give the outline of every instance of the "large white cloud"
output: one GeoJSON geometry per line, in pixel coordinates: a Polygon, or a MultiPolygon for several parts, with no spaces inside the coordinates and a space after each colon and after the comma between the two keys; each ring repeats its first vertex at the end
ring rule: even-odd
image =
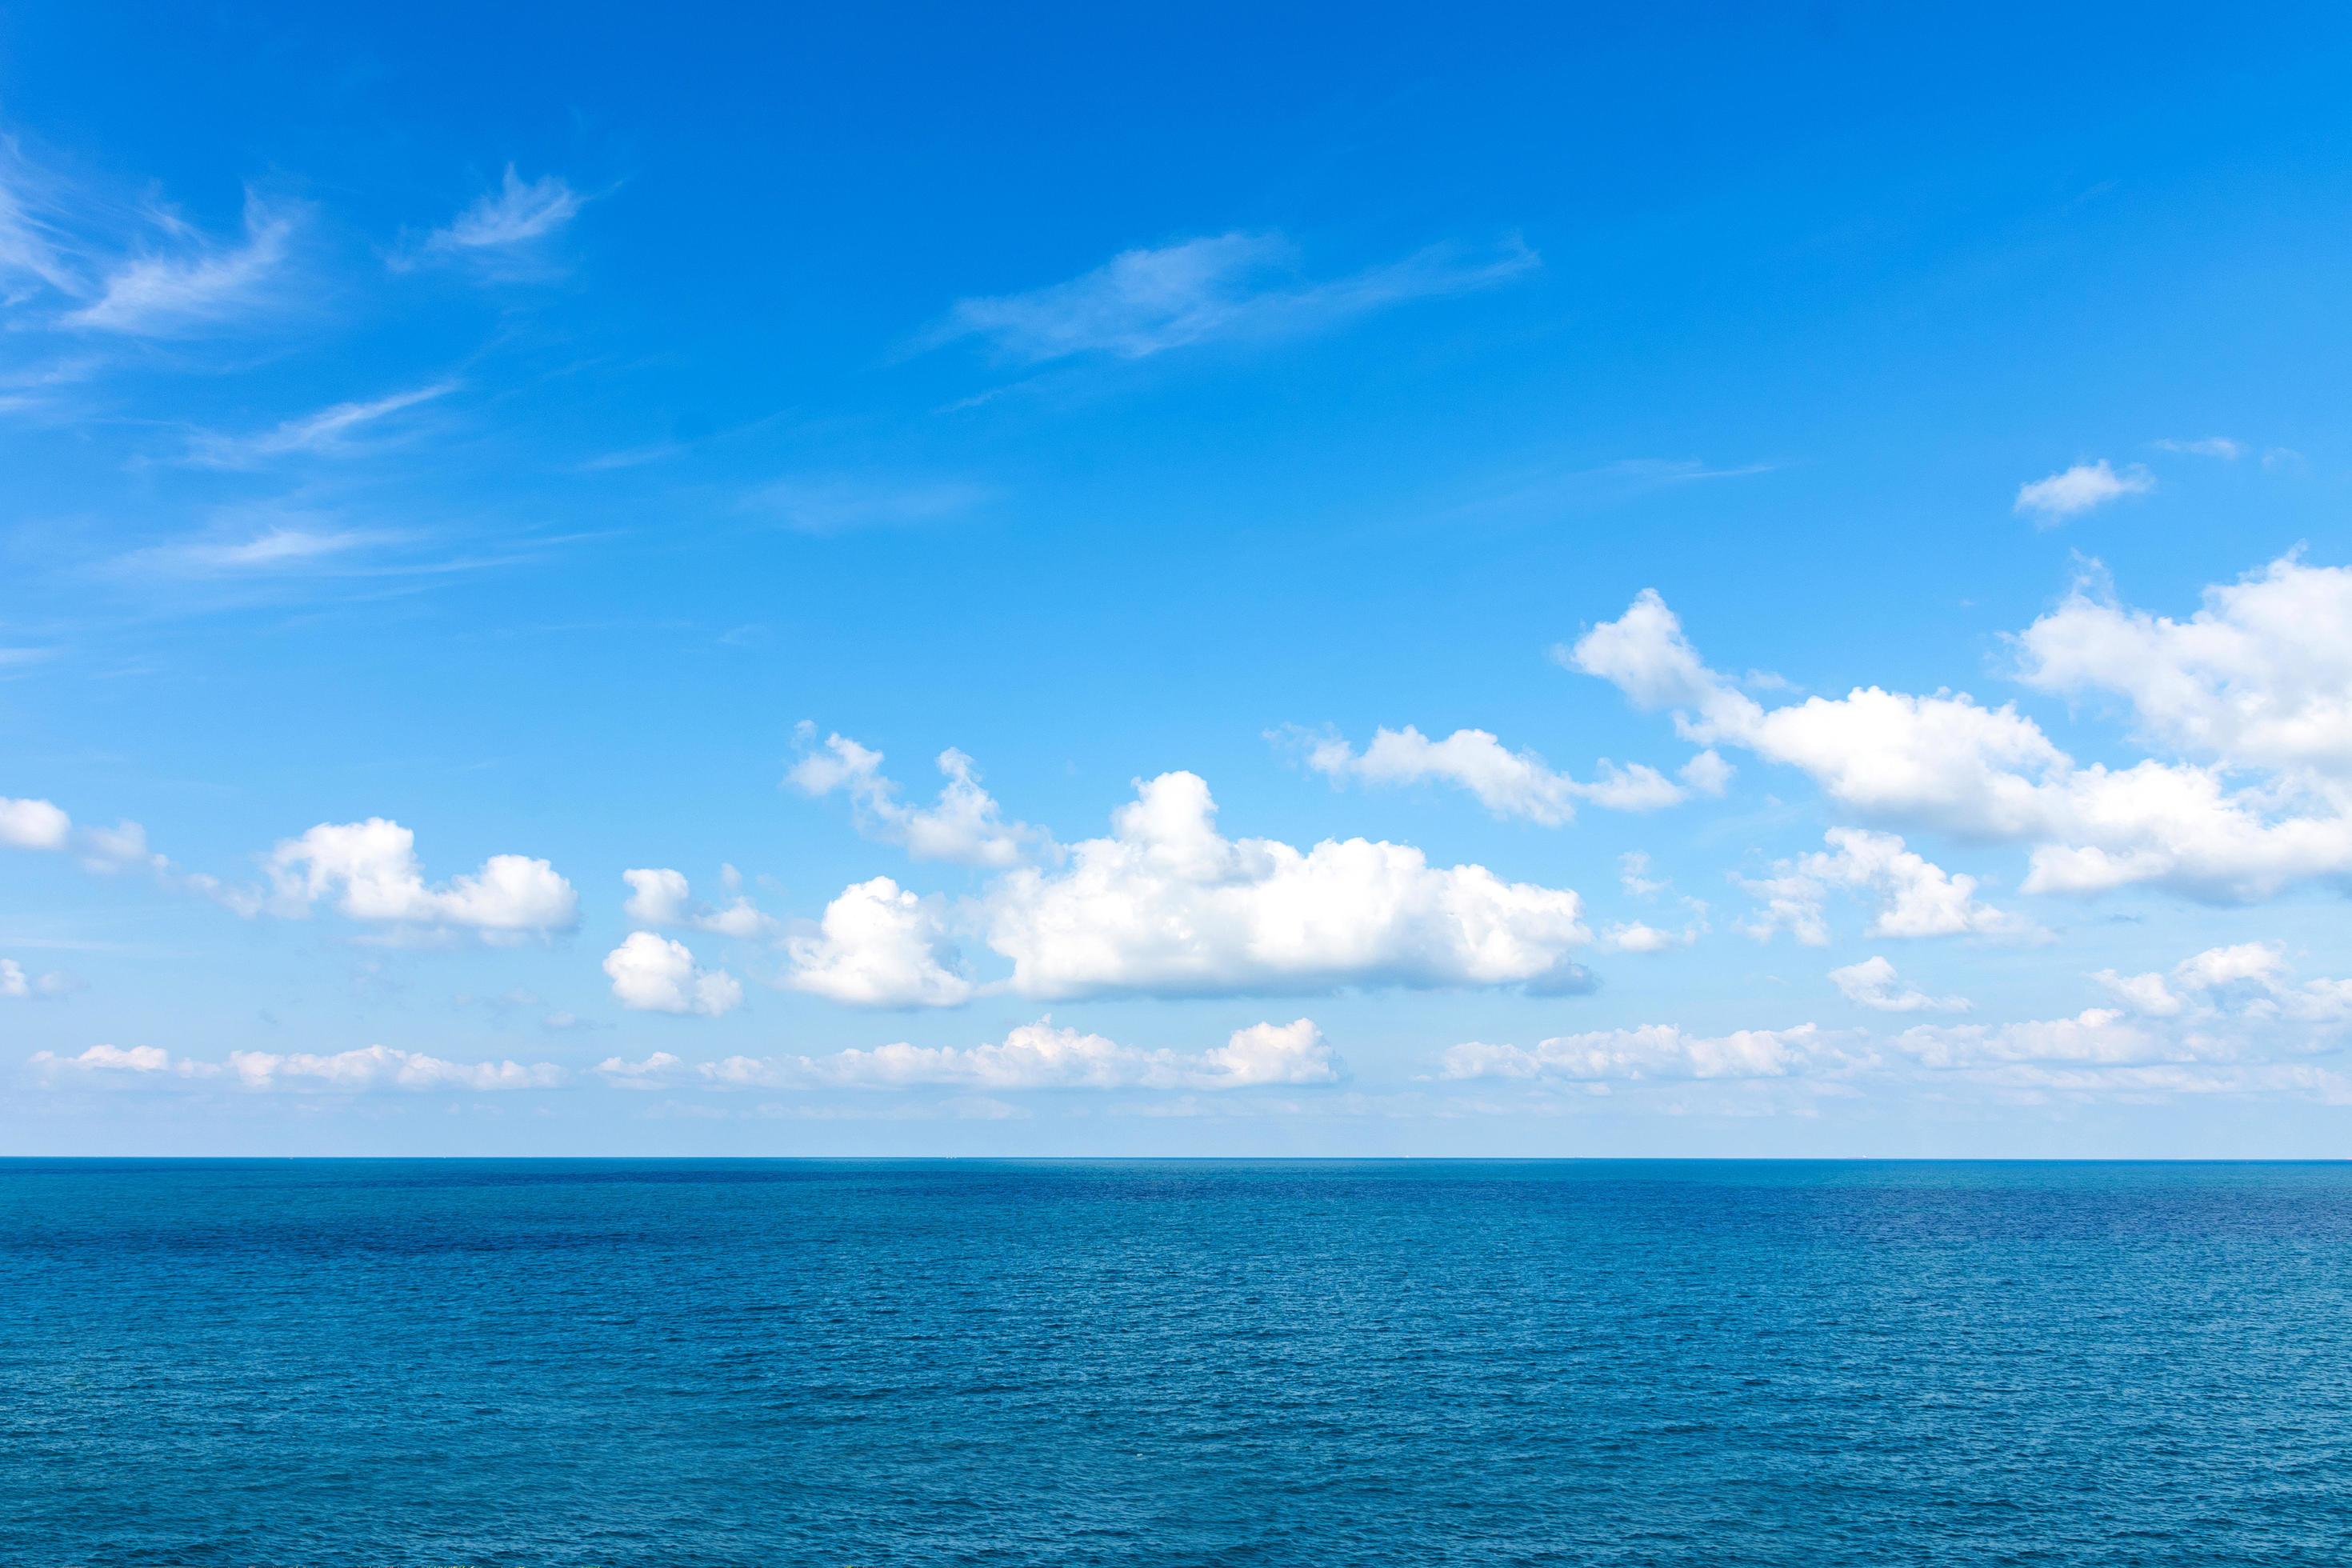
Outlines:
{"type": "Polygon", "coordinates": [[[2017,637],[2022,681],[2068,696],[2108,692],[2126,700],[2143,737],[2189,756],[2238,767],[2313,771],[2332,779],[2352,780],[2352,568],[2313,566],[2290,555],[2238,582],[2207,587],[2202,607],[2185,622],[2127,607],[2084,584],[2017,637]]]}
{"type": "Polygon", "coordinates": [[[1582,781],[1550,768],[1532,751],[1510,752],[1491,731],[1460,729],[1442,740],[1432,740],[1409,724],[1400,731],[1381,727],[1360,754],[1343,737],[1286,731],[1303,751],[1307,766],[1335,781],[1381,785],[1447,783],[1467,790],[1493,814],[1554,826],[1570,821],[1579,800],[1610,809],[1637,812],[1659,809],[1685,800],[1692,792],[1719,795],[1728,780],[1728,767],[1713,752],[1703,753],[1683,768],[1681,784],[1646,764],[1620,765],[1603,759],[1593,780],[1582,781]]]}
{"type": "Polygon", "coordinates": [[[884,876],[849,887],[825,907],[817,933],[793,936],[786,944],[792,966],[786,983],[796,989],[854,1005],[894,1007],[954,1005],[971,998],[976,987],[963,970],[950,928],[951,915],[943,899],[921,897],[884,876]]]}
{"type": "Polygon", "coordinates": [[[992,868],[1008,867],[1052,848],[1050,836],[1026,824],[1004,821],[999,804],[982,786],[971,758],[952,747],[940,754],[936,763],[946,781],[933,806],[910,806],[899,798],[898,786],[880,771],[884,754],[837,733],[829,735],[821,749],[814,747],[814,727],[803,723],[798,731],[805,753],[786,775],[785,784],[814,798],[840,791],[851,799],[860,830],[870,837],[904,847],[914,858],[992,868]]]}
{"type": "Polygon", "coordinates": [[[603,969],[611,981],[612,994],[625,1005],[635,1010],[718,1016],[732,1011],[744,999],[740,983],[724,970],[707,971],[698,966],[690,951],[684,944],[649,931],[635,931],[604,959],[603,969]]]}
{"type": "Polygon", "coordinates": [[[1223,1045],[1192,1054],[1124,1045],[1099,1035],[1056,1026],[1049,1018],[1012,1029],[1003,1040],[969,1047],[923,1047],[903,1043],[844,1050],[822,1057],[730,1058],[690,1068],[664,1052],[636,1063],[612,1058],[596,1070],[624,1088],[687,1080],[721,1088],[891,1088],[944,1086],[996,1090],[1058,1089],[1221,1089],[1337,1083],[1345,1069],[1312,1020],[1301,1018],[1286,1025],[1262,1023],[1235,1030],[1223,1045]]]}
{"type": "Polygon", "coordinates": [[[573,888],[543,859],[509,854],[491,856],[478,871],[435,888],[425,881],[412,830],[386,818],[347,824],[321,824],[276,847],[266,865],[273,886],[267,908],[279,914],[300,915],[331,898],[337,911],[353,920],[415,926],[468,927],[493,940],[569,929],[577,918],[577,897],[573,888]]]}
{"type": "Polygon", "coordinates": [[[1206,783],[1181,771],[1139,784],[1137,798],[1115,813],[1111,835],[1072,846],[1064,869],[1021,868],[1002,879],[985,897],[986,944],[1013,965],[1009,988],[1024,996],[1055,999],[1118,992],[1165,994],[1297,994],[1348,985],[1441,986],[1572,983],[1581,977],[1568,955],[1590,940],[1576,892],[1504,881],[1479,865],[1433,868],[1417,847],[1382,841],[1327,839],[1304,851],[1273,839],[1223,837],[1206,783]]]}
{"type": "MultiPolygon", "coordinates": [[[[1563,655],[1573,667],[1612,681],[1640,706],[1674,710],[1678,730],[1700,743],[1737,745],[1808,773],[1838,805],[1895,826],[1945,830],[1972,839],[2031,844],[2027,892],[2093,893],[2134,884],[2157,884],[2210,900],[2257,900],[2307,879],[2352,877],[2352,823],[2341,796],[2274,775],[2241,787],[2225,764],[2144,761],[2126,768],[2079,764],[2013,707],[1986,708],[1965,694],[1912,695],[1859,687],[1842,699],[1813,698],[1769,709],[1703,663],[1661,598],[1645,591],[1619,620],[1597,626],[1563,655]]],[[[2048,682],[2083,679],[2079,661],[2049,663],[2048,682]]]]}
{"type": "Polygon", "coordinates": [[[1449,1047],[1442,1057],[1440,1073],[1444,1079],[1559,1079],[1593,1082],[1653,1079],[1711,1079],[1780,1078],[1801,1072],[1823,1061],[1832,1047],[1814,1025],[1808,1023],[1780,1030],[1743,1029],[1715,1037],[1695,1036],[1669,1024],[1585,1032],[1544,1039],[1529,1047],[1470,1041],[1449,1047]]]}

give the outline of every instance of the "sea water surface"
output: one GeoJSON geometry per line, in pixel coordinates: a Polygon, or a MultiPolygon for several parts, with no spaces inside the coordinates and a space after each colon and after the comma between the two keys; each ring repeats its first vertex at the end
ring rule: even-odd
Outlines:
{"type": "Polygon", "coordinates": [[[10,1564],[2339,1564],[2352,1560],[2352,1167],[2328,1165],[1579,1163],[84,1162],[0,1161],[0,1563],[10,1564]]]}

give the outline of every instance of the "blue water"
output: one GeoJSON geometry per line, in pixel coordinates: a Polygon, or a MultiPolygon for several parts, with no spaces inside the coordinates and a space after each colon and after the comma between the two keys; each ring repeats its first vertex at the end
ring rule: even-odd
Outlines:
{"type": "Polygon", "coordinates": [[[2352,1169],[2342,1166],[1825,1163],[177,1163],[0,1161],[0,1561],[9,1564],[1306,1564],[2342,1563],[2352,1559],[2352,1169]]]}

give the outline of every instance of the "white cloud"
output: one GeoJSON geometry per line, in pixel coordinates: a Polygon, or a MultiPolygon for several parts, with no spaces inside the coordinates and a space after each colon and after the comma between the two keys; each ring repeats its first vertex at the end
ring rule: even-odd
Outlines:
{"type": "MultiPolygon", "coordinates": [[[[2208,899],[2252,900],[2309,878],[2352,875],[2352,826],[2338,798],[2294,788],[2291,778],[2239,789],[2224,766],[2143,762],[2125,768],[2078,764],[2014,708],[1985,709],[1965,694],[1922,697],[1858,687],[1843,699],[1814,698],[1769,710],[1702,662],[1661,598],[1645,590],[1619,621],[1599,626],[1561,656],[1571,667],[1613,681],[1642,707],[1674,709],[1677,731],[1695,742],[1738,745],[1808,773],[1838,805],[1885,821],[1951,832],[1972,839],[2033,843],[2025,891],[2091,893],[2137,883],[2158,884],[2208,899]]],[[[2048,680],[2087,679],[2087,663],[2052,660],[2048,680]]],[[[2062,645],[2054,633],[2040,645],[2053,651],[2062,645]]]]}
{"type": "Polygon", "coordinates": [[[491,940],[569,929],[577,918],[577,895],[546,860],[509,854],[491,856],[478,871],[436,888],[426,885],[415,850],[413,831],[389,819],[372,818],[356,824],[319,824],[299,837],[281,841],[266,862],[272,887],[266,907],[271,913],[303,916],[320,901],[331,898],[338,911],[352,920],[427,927],[472,928],[491,940]]]}
{"type": "Polygon", "coordinates": [[[485,260],[509,258],[525,252],[571,221],[587,199],[557,175],[546,175],[531,181],[522,181],[512,163],[505,169],[499,189],[484,195],[444,227],[431,232],[416,254],[404,254],[392,258],[395,270],[414,266],[418,257],[485,260]]]}
{"type": "MultiPolygon", "coordinates": [[[[2120,1005],[2089,1008],[2069,1017],[1989,1026],[1918,1026],[1905,1032],[1895,1044],[1930,1068],[1964,1069],[2021,1063],[2056,1063],[2100,1068],[2152,1064],[2241,1064],[2340,1049],[2352,1019],[2352,980],[2321,979],[2297,984],[2291,978],[2284,952],[2274,943],[2254,942],[2209,949],[2182,961],[2166,973],[2125,974],[2106,969],[2090,977],[2120,1005]]],[[[2230,1079],[2201,1084],[2186,1079],[2172,1083],[2151,1079],[2140,1087],[2183,1091],[2231,1089],[2230,1079]]],[[[2061,1085],[2074,1089],[2090,1087],[2086,1079],[2061,1085]]],[[[2263,1088],[2258,1078],[2236,1087],[2263,1088]]]]}
{"type": "Polygon", "coordinates": [[[2181,454],[2212,457],[2227,461],[2236,461],[2246,450],[2242,443],[2229,437],[2212,437],[2194,439],[2160,439],[2154,443],[2158,449],[2181,454]]]}
{"type": "MultiPolygon", "coordinates": [[[[1375,786],[1444,782],[1468,790],[1493,814],[1555,826],[1571,820],[1579,799],[1610,809],[1640,812],[1673,805],[1686,798],[1686,791],[1651,767],[1639,763],[1622,767],[1602,759],[1595,781],[1582,782],[1549,768],[1534,752],[1508,752],[1491,731],[1460,729],[1441,741],[1433,741],[1409,724],[1400,731],[1381,727],[1360,755],[1339,735],[1318,736],[1296,729],[1279,733],[1303,749],[1307,766],[1338,783],[1350,779],[1375,786]]],[[[1684,770],[1717,794],[1727,772],[1713,753],[1703,753],[1684,770]]]]}
{"type": "Polygon", "coordinates": [[[1066,870],[1017,869],[1001,879],[984,900],[988,946],[1013,963],[1012,990],[1045,1000],[1119,992],[1163,994],[1296,994],[1352,984],[1438,986],[1561,983],[1580,978],[1568,954],[1590,940],[1574,891],[1505,882],[1475,864],[1437,869],[1413,847],[1360,839],[1324,840],[1305,852],[1275,840],[1223,838],[1206,783],[1191,773],[1172,773],[1139,784],[1137,799],[1114,815],[1112,835],[1072,846],[1066,870]]]}
{"type": "Polygon", "coordinates": [[[248,467],[269,458],[297,455],[332,456],[354,451],[356,436],[406,411],[449,395],[458,384],[445,381],[367,401],[345,402],[281,424],[268,431],[238,437],[208,431],[197,435],[191,443],[189,460],[204,466],[236,468],[248,467]]]}
{"type": "Polygon", "coordinates": [[[2013,502],[2015,513],[2034,517],[2041,526],[2048,526],[2126,496],[2148,493],[2156,488],[2154,477],[2137,464],[2118,472],[2104,458],[2093,463],[2077,465],[2041,479],[2021,485],[2013,502]]]}
{"type": "Polygon", "coordinates": [[[1470,1042],[1451,1047],[1443,1055],[1440,1076],[1450,1080],[1483,1079],[1553,1079],[1595,1082],[1654,1079],[1686,1080],[1784,1078],[1822,1061],[1829,1046],[1814,1025],[1808,1023],[1780,1030],[1740,1030],[1718,1037],[1695,1037],[1673,1026],[1660,1025],[1588,1032],[1544,1039],[1532,1047],[1470,1042]]]}
{"type": "Polygon", "coordinates": [[[1663,930],[1638,921],[1614,923],[1601,932],[1600,945],[1608,951],[1635,953],[1651,953],[1693,945],[1705,928],[1696,923],[1678,932],[1663,930]]]}
{"type": "Polygon", "coordinates": [[[666,1087],[685,1068],[681,1058],[668,1052],[656,1051],[640,1061],[631,1062],[618,1057],[609,1058],[597,1065],[594,1070],[614,1088],[649,1091],[666,1087]]]}
{"type": "Polygon", "coordinates": [[[125,262],[104,279],[98,298],[64,318],[69,325],[131,335],[168,335],[203,330],[245,314],[261,303],[288,258],[296,224],[292,209],[272,209],[248,192],[245,213],[245,234],[242,245],[226,247],[199,242],[183,254],[145,256],[125,262]]]}
{"type": "Polygon", "coordinates": [[[554,1088],[569,1076],[555,1063],[521,1064],[511,1060],[464,1064],[379,1045],[332,1054],[234,1051],[224,1064],[178,1058],[159,1047],[98,1045],[68,1058],[40,1050],[28,1058],[33,1072],[46,1081],[226,1080],[252,1090],[295,1089],[354,1092],[383,1089],[487,1090],[554,1088]]]}
{"type": "Polygon", "coordinates": [[[956,1005],[969,999],[976,989],[964,972],[949,928],[949,918],[942,900],[921,898],[886,877],[850,886],[825,907],[817,934],[794,936],[786,944],[792,968],[786,983],[793,988],[854,1005],[893,1007],[956,1005]]]}
{"type": "Polygon", "coordinates": [[[1841,826],[1823,835],[1831,849],[1776,864],[1774,877],[1741,883],[1764,904],[1746,931],[1761,942],[1783,928],[1807,945],[1823,945],[1830,940],[1822,904],[1831,889],[1845,889],[1874,899],[1876,908],[1867,934],[1879,937],[1913,938],[1963,934],[2017,937],[2037,934],[2031,923],[1976,900],[1974,878],[1948,872],[1908,848],[1898,836],[1841,826]]]}
{"type": "Polygon", "coordinates": [[[75,1056],[62,1057],[47,1050],[34,1052],[27,1063],[37,1077],[52,1082],[70,1077],[107,1078],[126,1075],[140,1077],[176,1072],[183,1076],[199,1076],[202,1064],[176,1063],[168,1052],[157,1047],[119,1047],[110,1044],[93,1045],[75,1056]]]}
{"type": "Polygon", "coordinates": [[[635,1010],[719,1016],[738,1007],[744,997],[740,984],[724,970],[708,971],[699,968],[686,945],[647,931],[633,932],[604,959],[603,969],[610,979],[613,995],[625,1005],[635,1010]]]}
{"type": "Polygon", "coordinates": [[[1900,984],[1895,965],[1882,955],[1829,971],[1828,977],[1851,1002],[1870,1009],[1885,1012],[1966,1012],[1971,1007],[1968,1000],[1959,996],[1937,997],[1900,984]]]}
{"type": "Polygon", "coordinates": [[[241,1086],[257,1090],[284,1089],[352,1092],[393,1088],[413,1090],[466,1089],[481,1091],[555,1088],[568,1080],[564,1069],[553,1063],[523,1064],[511,1060],[458,1063],[419,1053],[376,1045],[330,1055],[305,1053],[230,1052],[226,1064],[228,1071],[241,1086]]]}
{"type": "Polygon", "coordinates": [[[1620,856],[1620,882],[1626,891],[1638,897],[1652,897],[1667,889],[1669,882],[1651,876],[1651,857],[1643,851],[1628,851],[1620,856]]]}
{"type": "MultiPolygon", "coordinates": [[[[1000,1090],[1072,1089],[1224,1089],[1339,1082],[1345,1069],[1312,1021],[1303,1017],[1286,1025],[1262,1023],[1234,1031],[1224,1045],[1193,1054],[1125,1046],[1101,1036],[1054,1025],[1049,1018],[1012,1029],[1003,1040],[970,1047],[923,1047],[902,1043],[836,1052],[829,1056],[772,1058],[731,1058],[697,1069],[703,1081],[718,1087],[882,1087],[949,1086],[1000,1090]]],[[[646,1064],[607,1063],[625,1074],[638,1072],[646,1064]]]]}
{"type": "Polygon", "coordinates": [[[837,733],[829,735],[821,750],[808,750],[814,729],[804,721],[795,732],[806,754],[788,772],[784,783],[811,797],[821,797],[839,789],[851,799],[858,829],[868,837],[904,847],[912,858],[1001,868],[1052,850],[1052,839],[1045,831],[1024,823],[1004,821],[998,803],[982,787],[971,758],[952,747],[940,753],[936,764],[947,780],[932,807],[911,806],[899,800],[898,785],[880,772],[884,754],[837,733]]]}
{"type": "Polygon", "coordinates": [[[60,850],[66,847],[72,831],[69,815],[45,799],[0,797],[0,846],[37,850],[60,850]]]}
{"type": "Polygon", "coordinates": [[[688,879],[677,870],[666,868],[631,868],[621,875],[632,890],[623,909],[629,919],[645,925],[685,929],[740,939],[760,937],[776,931],[778,922],[757,909],[747,897],[739,895],[731,903],[719,908],[692,900],[688,879]]]}
{"type": "Polygon", "coordinates": [[[1035,363],[1095,353],[1132,360],[1219,339],[1274,336],[1310,331],[1410,300],[1471,291],[1510,279],[1538,266],[1535,253],[1515,241],[1481,258],[1442,247],[1337,279],[1314,284],[1297,280],[1295,249],[1277,235],[1231,233],[1120,253],[1102,267],[1065,282],[1022,294],[961,300],[924,342],[928,347],[967,337],[982,338],[1011,357],[1035,363]]]}
{"type": "Polygon", "coordinates": [[[2063,604],[2017,636],[2021,680],[2037,689],[2069,695],[2112,693],[2127,701],[2142,737],[2189,756],[2239,768],[2310,770],[2333,780],[2352,781],[2352,568],[2310,566],[2290,554],[2238,581],[2204,589],[2203,606],[2185,622],[2126,607],[2080,584],[2063,604]]]}

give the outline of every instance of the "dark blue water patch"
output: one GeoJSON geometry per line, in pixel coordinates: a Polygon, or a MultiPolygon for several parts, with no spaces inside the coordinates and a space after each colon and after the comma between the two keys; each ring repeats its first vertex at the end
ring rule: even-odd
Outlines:
{"type": "Polygon", "coordinates": [[[2341,1564],[2352,1556],[2352,1169],[2346,1166],[1738,1163],[88,1162],[0,1161],[0,1562],[11,1564],[2341,1564]]]}

